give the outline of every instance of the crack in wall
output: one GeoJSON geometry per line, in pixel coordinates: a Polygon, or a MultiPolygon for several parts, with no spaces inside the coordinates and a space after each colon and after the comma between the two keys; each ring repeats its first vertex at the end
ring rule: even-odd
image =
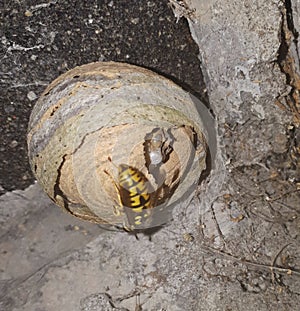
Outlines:
{"type": "Polygon", "coordinates": [[[296,29],[294,23],[293,16],[293,12],[291,0],[287,0],[285,1],[286,11],[287,9],[286,16],[288,29],[292,32],[294,38],[293,41],[296,47],[297,53],[298,58],[299,58],[298,43],[299,32],[296,29]]]}
{"type": "Polygon", "coordinates": [[[298,41],[299,33],[295,26],[293,16],[293,8],[291,0],[284,0],[284,7],[281,12],[282,17],[281,26],[281,43],[278,52],[277,62],[281,71],[286,77],[286,84],[290,87],[290,91],[285,95],[282,98],[285,102],[283,106],[292,116],[292,123],[286,131],[288,138],[288,151],[287,155],[290,159],[295,171],[298,169],[300,162],[300,150],[297,146],[297,134],[300,129],[300,76],[299,70],[300,66],[299,59],[298,41]]]}
{"type": "Polygon", "coordinates": [[[279,66],[281,71],[285,74],[286,78],[286,82],[291,88],[290,92],[284,97],[285,101],[288,106],[290,111],[293,115],[293,123],[296,127],[300,126],[300,78],[299,73],[297,73],[296,64],[297,59],[299,63],[299,57],[298,46],[297,48],[299,34],[294,25],[293,16],[293,12],[291,0],[284,0],[284,7],[281,12],[282,17],[281,28],[281,42],[280,46],[278,50],[277,62],[279,66]]]}

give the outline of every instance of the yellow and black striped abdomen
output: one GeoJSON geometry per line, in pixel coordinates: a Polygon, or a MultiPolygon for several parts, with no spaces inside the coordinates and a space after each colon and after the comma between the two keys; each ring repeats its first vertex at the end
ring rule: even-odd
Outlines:
{"type": "Polygon", "coordinates": [[[137,213],[142,211],[142,209],[146,209],[151,207],[150,200],[150,191],[147,179],[143,173],[136,169],[130,166],[123,164],[119,165],[119,178],[120,196],[122,201],[122,205],[133,209],[137,213]]]}

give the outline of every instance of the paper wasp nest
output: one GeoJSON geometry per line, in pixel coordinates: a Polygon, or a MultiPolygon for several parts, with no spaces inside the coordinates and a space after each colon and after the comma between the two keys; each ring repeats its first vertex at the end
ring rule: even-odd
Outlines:
{"type": "Polygon", "coordinates": [[[170,220],[172,209],[175,205],[191,197],[198,183],[201,173],[205,168],[206,146],[204,131],[201,118],[189,94],[169,80],[146,69],[124,63],[106,62],[97,62],[74,68],[53,81],[43,93],[33,109],[29,124],[28,145],[30,163],[35,176],[51,199],[58,205],[77,217],[99,223],[121,224],[130,230],[148,228],[161,225],[170,220]]]}

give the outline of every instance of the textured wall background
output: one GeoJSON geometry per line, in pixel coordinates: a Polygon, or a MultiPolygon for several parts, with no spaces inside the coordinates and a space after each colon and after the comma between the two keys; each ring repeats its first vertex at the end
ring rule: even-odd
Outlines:
{"type": "Polygon", "coordinates": [[[151,242],[147,236],[140,235],[138,240],[128,234],[104,231],[84,223],[56,226],[69,221],[47,201],[36,185],[23,192],[9,193],[1,198],[4,239],[1,246],[4,265],[1,304],[9,310],[137,310],[137,303],[145,310],[298,310],[300,305],[299,228],[299,136],[298,65],[297,45],[299,18],[296,1],[205,1],[172,1],[173,13],[181,22],[186,16],[193,37],[199,48],[199,58],[206,85],[209,102],[215,114],[219,148],[214,169],[210,177],[199,189],[199,199],[195,199],[187,209],[175,208],[173,222],[152,236],[151,242]],[[77,237],[79,243],[69,248],[70,242],[77,237]],[[16,270],[18,260],[22,254],[22,267],[16,270]],[[47,245],[47,252],[38,244],[47,245]],[[48,230],[54,234],[42,236],[48,230]]]}

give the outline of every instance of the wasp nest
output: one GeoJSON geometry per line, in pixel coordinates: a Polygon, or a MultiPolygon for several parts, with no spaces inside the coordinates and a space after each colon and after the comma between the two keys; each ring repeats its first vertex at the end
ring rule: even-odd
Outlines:
{"type": "Polygon", "coordinates": [[[188,93],[169,80],[143,68],[123,63],[107,62],[97,62],[74,68],[58,78],[49,85],[36,104],[31,115],[28,134],[28,145],[30,164],[37,179],[51,199],[58,205],[77,217],[99,223],[122,224],[130,230],[147,228],[160,225],[169,220],[173,206],[190,196],[198,184],[201,173],[205,168],[206,146],[204,131],[200,116],[188,93]]]}

